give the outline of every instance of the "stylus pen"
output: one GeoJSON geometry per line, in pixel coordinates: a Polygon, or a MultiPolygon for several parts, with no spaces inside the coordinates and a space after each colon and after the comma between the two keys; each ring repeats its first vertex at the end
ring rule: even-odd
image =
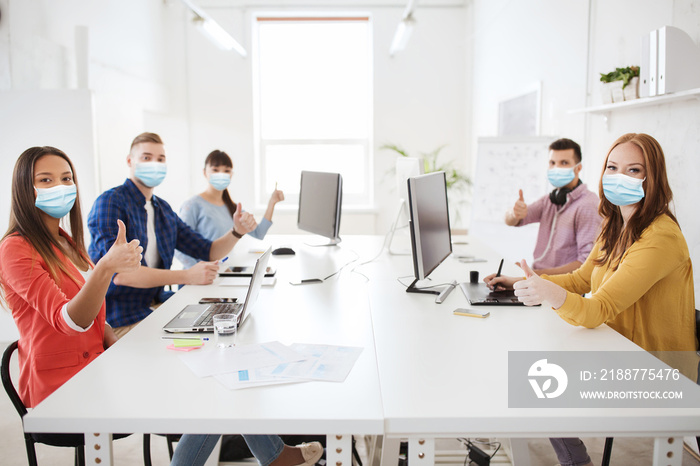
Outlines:
{"type": "Polygon", "coordinates": [[[220,261],[222,263],[223,263],[227,261],[229,257],[227,256],[220,261]]]}
{"type": "Polygon", "coordinates": [[[176,336],[161,336],[161,339],[169,339],[196,340],[204,340],[208,341],[210,339],[206,337],[196,337],[176,336]]]}
{"type": "Polygon", "coordinates": [[[500,263],[496,276],[494,278],[500,277],[504,261],[504,259],[503,258],[500,262],[500,263]]]}

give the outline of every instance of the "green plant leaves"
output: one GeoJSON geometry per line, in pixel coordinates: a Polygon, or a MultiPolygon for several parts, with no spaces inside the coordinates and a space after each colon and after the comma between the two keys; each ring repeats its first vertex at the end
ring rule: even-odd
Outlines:
{"type": "Polygon", "coordinates": [[[615,81],[623,81],[623,89],[628,85],[630,80],[634,77],[639,77],[639,66],[632,66],[624,68],[617,68],[613,71],[609,73],[600,73],[600,81],[607,83],[615,81]]]}

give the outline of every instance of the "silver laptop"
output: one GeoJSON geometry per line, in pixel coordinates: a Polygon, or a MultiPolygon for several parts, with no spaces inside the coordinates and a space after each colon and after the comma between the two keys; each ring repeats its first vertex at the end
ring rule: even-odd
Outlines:
{"type": "Polygon", "coordinates": [[[471,305],[525,305],[519,301],[512,290],[492,291],[487,287],[485,283],[476,283],[464,282],[459,284],[465,296],[471,305]]]}
{"type": "Polygon", "coordinates": [[[237,315],[237,319],[239,326],[248,317],[256,302],[263,280],[271,252],[271,247],[257,259],[245,299],[243,303],[192,304],[187,306],[173,319],[163,327],[164,331],[172,333],[193,332],[214,332],[213,315],[224,313],[232,313],[237,315]]]}

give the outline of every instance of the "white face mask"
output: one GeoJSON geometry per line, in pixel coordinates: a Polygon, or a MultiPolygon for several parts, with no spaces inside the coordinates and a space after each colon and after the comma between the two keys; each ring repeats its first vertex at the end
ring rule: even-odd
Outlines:
{"type": "Polygon", "coordinates": [[[225,190],[230,184],[231,180],[231,175],[227,173],[212,173],[209,177],[209,182],[216,190],[221,191],[225,190]]]}
{"type": "Polygon", "coordinates": [[[646,196],[643,187],[643,183],[646,178],[642,179],[635,178],[621,173],[617,174],[604,174],[602,178],[602,182],[605,198],[613,204],[619,206],[623,206],[635,204],[642,200],[646,196]]]}
{"type": "Polygon", "coordinates": [[[35,206],[52,217],[60,219],[66,215],[71,211],[77,196],[77,189],[74,183],[70,185],[59,185],[49,188],[35,188],[37,195],[35,202],[35,206]]]}

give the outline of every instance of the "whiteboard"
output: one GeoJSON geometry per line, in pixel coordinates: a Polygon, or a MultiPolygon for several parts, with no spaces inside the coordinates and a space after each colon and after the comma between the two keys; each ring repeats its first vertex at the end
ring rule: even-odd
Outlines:
{"type": "MultiPolygon", "coordinates": [[[[86,236],[86,246],[89,241],[86,225],[87,215],[96,197],[96,158],[93,122],[92,95],[88,90],[30,90],[25,91],[0,91],[0,237],[7,231],[9,221],[12,173],[19,155],[25,150],[34,146],[53,146],[65,152],[73,162],[80,188],[81,204],[86,236]]],[[[19,337],[9,312],[0,308],[0,341],[13,341],[19,337]]]]}
{"type": "Polygon", "coordinates": [[[478,237],[500,253],[507,259],[514,261],[524,259],[531,260],[539,224],[516,228],[507,226],[504,221],[506,211],[512,208],[518,197],[518,190],[522,188],[526,204],[531,203],[547,193],[551,189],[546,176],[548,165],[548,146],[557,138],[547,137],[524,137],[502,138],[479,138],[477,142],[477,153],[475,173],[473,182],[472,215],[469,230],[471,235],[478,237]]]}

